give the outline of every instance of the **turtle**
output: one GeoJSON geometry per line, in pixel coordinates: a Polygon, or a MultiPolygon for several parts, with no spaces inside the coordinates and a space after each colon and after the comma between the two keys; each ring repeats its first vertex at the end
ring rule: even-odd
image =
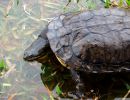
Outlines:
{"type": "Polygon", "coordinates": [[[38,37],[32,44],[32,45],[25,50],[23,58],[27,61],[38,61],[42,63],[46,62],[52,56],[47,56],[53,54],[57,60],[62,64],[62,66],[66,67],[71,70],[73,75],[74,75],[74,79],[78,80],[78,84],[80,79],[76,72],[77,71],[83,71],[87,73],[105,73],[126,72],[130,71],[130,13],[129,9],[119,8],[99,8],[101,9],[83,11],[63,14],[61,14],[57,16],[51,21],[48,24],[41,33],[38,37]]]}

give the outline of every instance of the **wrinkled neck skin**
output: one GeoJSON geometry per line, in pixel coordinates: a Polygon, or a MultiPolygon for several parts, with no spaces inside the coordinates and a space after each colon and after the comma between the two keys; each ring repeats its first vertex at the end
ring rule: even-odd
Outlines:
{"type": "Polygon", "coordinates": [[[58,60],[53,52],[52,51],[49,55],[48,53],[48,60],[45,62],[41,61],[43,62],[39,62],[43,64],[46,63],[52,66],[53,67],[65,67],[63,66],[62,66],[60,62],[58,60]]]}

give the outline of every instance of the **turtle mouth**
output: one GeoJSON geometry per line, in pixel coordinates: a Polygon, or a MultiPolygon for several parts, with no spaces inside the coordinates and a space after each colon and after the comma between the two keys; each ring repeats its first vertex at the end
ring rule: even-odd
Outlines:
{"type": "Polygon", "coordinates": [[[36,53],[32,54],[28,54],[31,52],[27,51],[29,50],[25,51],[23,58],[25,61],[34,62],[32,61],[37,61],[41,63],[42,61],[42,63],[47,61],[51,52],[47,51],[49,49],[48,48],[44,49],[42,52],[42,50],[38,52],[35,54],[36,53]]]}
{"type": "Polygon", "coordinates": [[[31,51],[30,53],[31,49],[26,49],[24,53],[23,59],[26,61],[30,62],[37,61],[41,63],[43,63],[47,62],[50,56],[48,56],[52,54],[52,50],[51,52],[50,47],[46,47],[43,49],[41,49],[37,51],[32,53],[31,51]]]}
{"type": "Polygon", "coordinates": [[[31,61],[29,62],[34,61],[39,61],[37,60],[42,58],[43,59],[47,58],[47,55],[41,54],[36,56],[35,55],[25,56],[23,57],[25,61],[31,61]]]}

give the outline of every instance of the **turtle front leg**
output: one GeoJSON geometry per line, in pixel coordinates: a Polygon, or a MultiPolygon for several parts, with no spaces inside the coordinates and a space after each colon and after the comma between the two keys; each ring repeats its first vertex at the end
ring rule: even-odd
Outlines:
{"type": "Polygon", "coordinates": [[[81,79],[80,76],[81,75],[78,75],[77,71],[71,68],[70,69],[72,75],[72,79],[76,82],[76,93],[75,93],[78,98],[82,98],[84,94],[84,90],[83,92],[85,86],[84,85],[84,84],[81,79]]]}

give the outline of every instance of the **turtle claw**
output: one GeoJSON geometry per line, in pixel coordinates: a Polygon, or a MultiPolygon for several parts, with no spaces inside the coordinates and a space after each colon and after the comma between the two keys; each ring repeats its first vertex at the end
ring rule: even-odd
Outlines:
{"type": "Polygon", "coordinates": [[[76,86],[76,94],[78,98],[80,98],[84,97],[84,84],[80,82],[80,84],[79,82],[76,86]]]}
{"type": "Polygon", "coordinates": [[[80,75],[78,75],[78,73],[73,69],[71,69],[72,77],[73,79],[76,83],[76,89],[75,94],[78,98],[82,98],[84,96],[84,92],[82,91],[84,91],[84,87],[85,87],[83,82],[82,81],[80,77],[80,75]]]}
{"type": "Polygon", "coordinates": [[[84,94],[79,91],[77,91],[75,95],[76,95],[78,99],[82,99],[84,96],[84,94]]]}
{"type": "Polygon", "coordinates": [[[79,100],[83,98],[84,96],[81,92],[77,91],[74,91],[68,94],[75,100],[79,100]]]}

